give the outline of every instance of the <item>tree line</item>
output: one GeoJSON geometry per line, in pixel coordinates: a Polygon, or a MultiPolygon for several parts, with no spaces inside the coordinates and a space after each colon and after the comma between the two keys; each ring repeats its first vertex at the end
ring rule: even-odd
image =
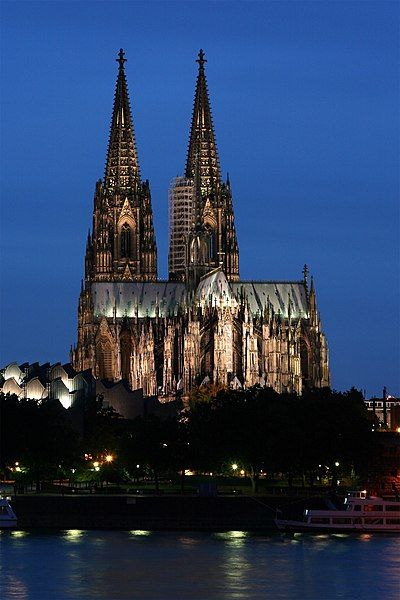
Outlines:
{"type": "Polygon", "coordinates": [[[112,409],[104,407],[101,397],[88,399],[67,410],[57,401],[37,401],[18,398],[14,395],[0,395],[1,437],[1,476],[39,483],[65,477],[71,479],[71,473],[84,474],[94,480],[106,479],[114,482],[137,481],[145,475],[150,476],[157,488],[161,477],[181,477],[183,487],[185,471],[236,475],[241,472],[250,478],[253,491],[257,491],[261,472],[286,479],[290,487],[295,477],[304,477],[312,486],[323,473],[334,483],[338,473],[366,478],[373,450],[373,436],[362,394],[355,389],[342,393],[325,388],[306,391],[300,396],[288,393],[278,394],[273,389],[257,387],[245,390],[202,388],[192,391],[187,403],[180,405],[174,416],[163,419],[151,414],[131,420],[124,419],[112,409]]]}

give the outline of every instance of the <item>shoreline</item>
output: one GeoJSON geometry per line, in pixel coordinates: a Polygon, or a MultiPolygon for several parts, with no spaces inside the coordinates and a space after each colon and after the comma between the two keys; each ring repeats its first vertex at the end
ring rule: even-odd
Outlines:
{"type": "Polygon", "coordinates": [[[41,494],[35,495],[18,495],[12,498],[11,504],[17,516],[17,529],[80,529],[176,531],[278,531],[275,521],[276,509],[280,506],[287,504],[286,514],[294,516],[301,515],[306,506],[323,507],[325,504],[322,498],[299,498],[293,503],[293,497],[247,496],[214,496],[210,497],[195,495],[158,496],[93,494],[89,496],[81,496],[72,494],[60,496],[41,494]]]}

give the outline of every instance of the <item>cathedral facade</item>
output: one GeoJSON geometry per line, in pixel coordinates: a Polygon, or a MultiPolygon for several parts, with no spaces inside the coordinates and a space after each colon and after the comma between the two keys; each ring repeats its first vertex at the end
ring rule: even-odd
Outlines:
{"type": "Polygon", "coordinates": [[[168,398],[187,393],[194,387],[208,383],[231,387],[270,386],[276,390],[301,392],[303,388],[328,386],[330,382],[327,345],[321,326],[313,281],[308,281],[308,268],[304,267],[301,278],[295,281],[241,281],[239,275],[239,255],[230,182],[222,180],[206,81],[204,52],[199,51],[197,81],[185,173],[172,182],[169,195],[169,277],[166,281],[157,279],[157,251],[153,222],[149,182],[141,179],[124,65],[126,61],[122,49],[117,60],[119,65],[104,179],[96,182],[92,229],[87,238],[84,279],[79,299],[77,344],[71,351],[71,360],[76,371],[90,369],[96,378],[117,382],[124,379],[133,390],[142,388],[145,395],[158,395],[168,398]]]}

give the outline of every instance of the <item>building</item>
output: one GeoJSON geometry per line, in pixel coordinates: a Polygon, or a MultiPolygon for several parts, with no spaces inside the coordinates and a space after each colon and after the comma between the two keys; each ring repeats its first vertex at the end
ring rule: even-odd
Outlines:
{"type": "Polygon", "coordinates": [[[14,361],[0,370],[0,392],[7,394],[15,394],[19,399],[27,398],[41,402],[51,399],[60,401],[64,408],[69,408],[79,400],[94,396],[96,392],[96,382],[89,371],[77,373],[69,363],[62,365],[58,363],[52,364],[26,363],[19,365],[14,361]]]}
{"type": "Polygon", "coordinates": [[[375,426],[384,430],[392,430],[400,433],[400,398],[397,398],[388,394],[385,386],[381,398],[374,397],[364,401],[371,416],[371,419],[375,426]]]}
{"type": "Polygon", "coordinates": [[[186,393],[195,386],[208,383],[249,387],[257,384],[270,386],[279,391],[301,391],[304,386],[328,386],[330,382],[327,343],[321,327],[313,281],[309,283],[307,266],[297,281],[242,281],[239,277],[239,255],[230,182],[222,180],[206,81],[204,52],[200,51],[197,59],[198,71],[185,174],[173,182],[169,198],[170,231],[169,280],[157,280],[157,253],[152,214],[149,182],[141,179],[126,79],[124,54],[121,49],[117,61],[119,65],[104,179],[96,183],[92,230],[87,239],[84,280],[79,299],[77,344],[71,351],[71,360],[77,372],[91,369],[96,378],[116,382],[124,379],[133,390],[142,388],[145,395],[174,396],[177,392],[186,393]]]}
{"type": "Polygon", "coordinates": [[[77,373],[69,362],[65,364],[57,363],[53,364],[25,363],[21,365],[13,362],[0,370],[0,394],[17,396],[20,400],[25,399],[35,400],[39,403],[58,400],[65,409],[73,408],[75,414],[79,414],[82,418],[78,419],[78,423],[83,420],[84,401],[90,399],[101,396],[103,400],[103,407],[110,407],[126,419],[133,419],[139,416],[153,415],[163,418],[167,418],[175,414],[181,407],[181,402],[160,402],[156,396],[143,397],[143,389],[132,391],[123,379],[117,382],[95,379],[89,370],[77,373]]]}

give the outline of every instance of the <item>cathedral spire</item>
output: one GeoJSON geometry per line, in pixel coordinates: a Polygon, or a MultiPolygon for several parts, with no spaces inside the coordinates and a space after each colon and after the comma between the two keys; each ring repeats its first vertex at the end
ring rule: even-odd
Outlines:
{"type": "Polygon", "coordinates": [[[130,191],[140,182],[140,173],[132,118],[130,106],[128,90],[124,67],[126,61],[123,49],[120,49],[117,60],[119,66],[114,101],[105,172],[105,190],[110,193],[114,193],[117,190],[130,191]]]}
{"type": "Polygon", "coordinates": [[[204,52],[201,48],[196,61],[199,65],[194,104],[191,127],[185,174],[187,178],[194,178],[196,162],[196,156],[199,155],[201,188],[203,192],[214,189],[221,183],[221,178],[219,162],[209,99],[204,65],[206,61],[204,52]]]}
{"type": "Polygon", "coordinates": [[[194,222],[196,231],[200,231],[203,229],[202,212],[201,180],[200,171],[200,157],[199,153],[196,153],[195,160],[195,164],[193,178],[193,187],[194,207],[195,217],[194,222]]]}

